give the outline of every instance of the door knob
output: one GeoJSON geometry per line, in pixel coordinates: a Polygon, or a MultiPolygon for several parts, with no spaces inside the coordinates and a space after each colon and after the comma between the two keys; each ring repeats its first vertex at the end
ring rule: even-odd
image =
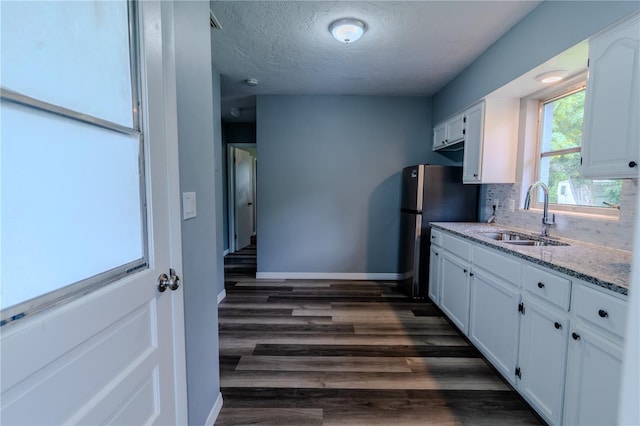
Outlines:
{"type": "Polygon", "coordinates": [[[164,292],[168,288],[173,291],[179,289],[179,282],[180,278],[176,275],[175,270],[171,267],[169,277],[167,274],[163,273],[158,277],[157,286],[159,292],[164,292]]]}
{"type": "Polygon", "coordinates": [[[174,268],[170,268],[170,273],[169,282],[168,286],[170,290],[174,291],[178,289],[179,287],[179,281],[180,279],[175,272],[174,268]]]}
{"type": "Polygon", "coordinates": [[[169,277],[164,273],[163,273],[158,277],[157,286],[159,292],[163,292],[167,289],[169,280],[169,277]]]}

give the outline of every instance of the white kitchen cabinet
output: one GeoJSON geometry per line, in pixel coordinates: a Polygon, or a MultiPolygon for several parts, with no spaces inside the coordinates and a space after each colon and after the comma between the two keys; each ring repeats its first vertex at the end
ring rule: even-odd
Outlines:
{"type": "Polygon", "coordinates": [[[520,290],[516,285],[500,279],[489,273],[477,268],[474,263],[471,280],[470,303],[469,338],[502,375],[513,385],[515,385],[515,368],[517,364],[520,316],[518,310],[518,306],[520,302],[520,290]]]}
{"type": "Polygon", "coordinates": [[[438,306],[440,306],[440,288],[441,284],[439,280],[440,274],[439,272],[441,263],[440,248],[432,244],[430,251],[430,257],[429,261],[430,265],[429,270],[429,280],[428,295],[431,300],[438,306]]]}
{"type": "Polygon", "coordinates": [[[433,150],[437,150],[451,147],[451,146],[463,141],[465,136],[465,130],[464,115],[463,113],[459,113],[445,121],[440,123],[434,127],[433,150]]]}
{"type": "Polygon", "coordinates": [[[517,148],[517,134],[519,114],[519,100],[510,98],[487,98],[464,111],[465,123],[465,138],[463,162],[463,183],[514,183],[517,148]]]}
{"type": "Polygon", "coordinates": [[[470,264],[466,261],[443,250],[441,253],[440,284],[440,307],[453,323],[466,335],[468,334],[469,314],[469,303],[470,279],[469,274],[470,264]]]}
{"type": "Polygon", "coordinates": [[[640,82],[640,15],[635,14],[632,18],[615,27],[592,38],[589,42],[589,74],[586,91],[582,154],[582,176],[592,178],[637,178],[640,167],[640,82]]]}
{"type": "Polygon", "coordinates": [[[517,386],[518,390],[524,397],[549,424],[554,425],[561,424],[563,409],[564,385],[569,324],[568,313],[557,308],[541,299],[526,295],[523,302],[520,339],[519,362],[517,372],[519,380],[517,386]]]}
{"type": "Polygon", "coordinates": [[[568,367],[566,382],[564,420],[565,425],[595,425],[616,424],[621,379],[623,336],[626,324],[627,302],[609,292],[605,292],[580,282],[573,290],[571,308],[574,319],[572,323],[569,340],[568,367]]]}
{"type": "Polygon", "coordinates": [[[565,425],[616,425],[623,352],[621,346],[603,337],[587,327],[580,325],[571,326],[571,335],[569,339],[568,373],[566,382],[564,420],[565,425]]]}

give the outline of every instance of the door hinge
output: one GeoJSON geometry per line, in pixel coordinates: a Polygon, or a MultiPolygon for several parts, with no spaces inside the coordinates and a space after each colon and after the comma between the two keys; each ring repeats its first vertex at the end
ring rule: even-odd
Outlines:
{"type": "Polygon", "coordinates": [[[466,129],[463,129],[462,134],[465,135],[466,133],[466,129]]]}
{"type": "Polygon", "coordinates": [[[525,313],[525,308],[523,303],[520,303],[518,306],[518,312],[520,312],[523,316],[525,313]]]}
{"type": "Polygon", "coordinates": [[[519,379],[523,378],[521,376],[521,371],[520,367],[517,367],[515,370],[515,377],[516,375],[519,379]]]}
{"type": "Polygon", "coordinates": [[[468,117],[464,116],[463,119],[463,123],[466,123],[466,118],[468,117]]]}
{"type": "Polygon", "coordinates": [[[238,238],[237,234],[234,234],[234,238],[237,239],[238,238]]]}
{"type": "Polygon", "coordinates": [[[580,161],[580,162],[581,167],[583,163],[583,159],[581,156],[580,161]]]}

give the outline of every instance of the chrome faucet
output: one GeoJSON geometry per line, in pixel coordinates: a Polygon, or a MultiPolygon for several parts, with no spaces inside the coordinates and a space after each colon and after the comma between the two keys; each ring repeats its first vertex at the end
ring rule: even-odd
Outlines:
{"type": "Polygon", "coordinates": [[[549,237],[549,228],[554,228],[558,225],[555,222],[555,214],[552,215],[551,221],[549,221],[548,211],[549,197],[549,193],[547,185],[541,181],[537,181],[528,188],[527,193],[525,200],[524,207],[525,210],[529,210],[531,199],[531,195],[533,191],[539,187],[542,189],[544,197],[542,225],[541,235],[545,237],[549,237]]]}

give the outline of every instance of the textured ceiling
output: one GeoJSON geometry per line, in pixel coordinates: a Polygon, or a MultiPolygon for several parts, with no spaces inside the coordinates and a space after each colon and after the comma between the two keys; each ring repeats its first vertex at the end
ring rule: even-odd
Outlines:
{"type": "Polygon", "coordinates": [[[538,5],[540,1],[511,1],[385,1],[381,2],[345,1],[211,1],[211,9],[223,29],[211,31],[213,63],[221,75],[222,109],[223,119],[230,121],[255,121],[255,95],[270,94],[301,95],[335,94],[346,95],[432,95],[472,62],[495,41],[538,5]],[[360,40],[348,45],[337,42],[328,31],[330,22],[343,17],[355,17],[367,22],[368,30],[360,40]],[[232,107],[242,108],[242,116],[235,119],[228,113],[232,107]],[[260,80],[258,87],[249,87],[243,83],[248,77],[260,80]]]}

